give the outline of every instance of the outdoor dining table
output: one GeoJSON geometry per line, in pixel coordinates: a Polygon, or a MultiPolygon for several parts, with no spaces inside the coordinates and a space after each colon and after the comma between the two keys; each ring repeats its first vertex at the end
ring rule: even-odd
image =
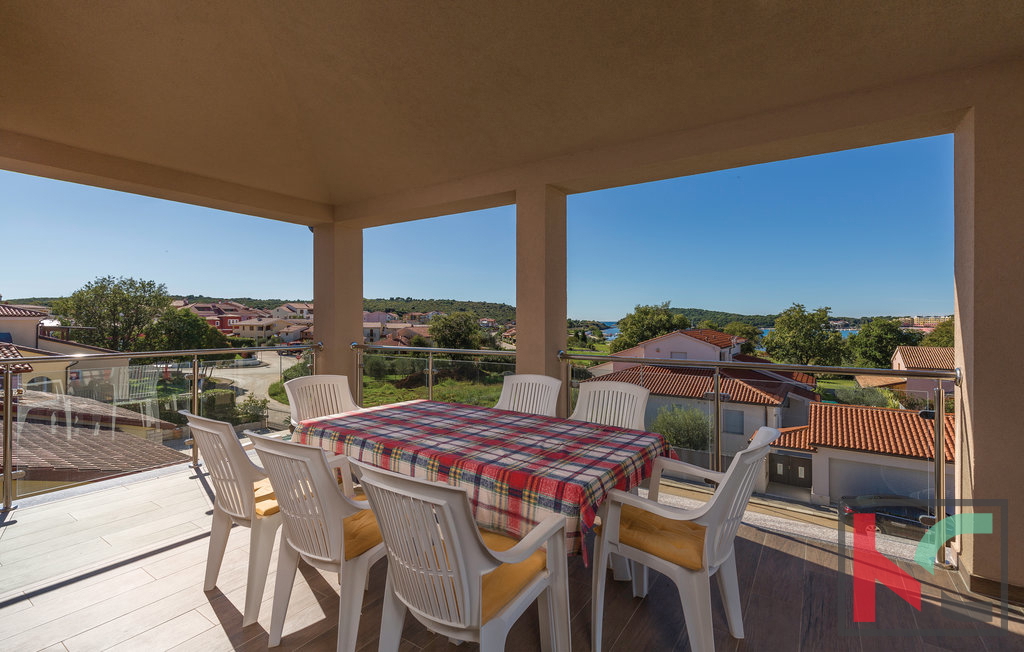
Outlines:
{"type": "Polygon", "coordinates": [[[568,553],[582,553],[586,562],[586,547],[581,544],[595,522],[598,508],[611,488],[630,490],[650,475],[655,458],[670,451],[664,438],[659,434],[585,422],[468,405],[416,400],[301,421],[291,440],[323,448],[397,473],[467,488],[478,525],[521,538],[549,514],[565,515],[568,553]]]}

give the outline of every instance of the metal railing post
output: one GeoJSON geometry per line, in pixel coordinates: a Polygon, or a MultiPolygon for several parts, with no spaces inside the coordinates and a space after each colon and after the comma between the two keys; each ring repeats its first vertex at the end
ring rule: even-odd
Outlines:
{"type": "Polygon", "coordinates": [[[434,370],[434,357],[432,352],[428,352],[428,366],[426,371],[427,377],[428,400],[433,400],[434,370]]]}
{"type": "MultiPolygon", "coordinates": [[[[198,382],[199,376],[199,364],[198,355],[194,355],[192,361],[191,412],[196,415],[200,415],[199,386],[198,382]]],[[[199,452],[197,443],[193,436],[191,453],[193,467],[199,468],[199,452]]]]}
{"type": "MultiPolygon", "coordinates": [[[[355,399],[357,405],[362,406],[363,401],[364,369],[365,366],[364,353],[360,348],[353,348],[356,356],[356,369],[357,373],[356,384],[356,395],[355,399]]],[[[352,346],[356,346],[354,342],[352,346]]]]}
{"type": "Polygon", "coordinates": [[[563,351],[559,351],[558,356],[563,363],[563,384],[565,411],[564,416],[567,418],[572,412],[571,398],[572,388],[572,365],[571,361],[562,357],[566,353],[563,351]]]}
{"type": "MultiPolygon", "coordinates": [[[[945,517],[945,512],[943,508],[945,501],[945,463],[944,422],[945,411],[944,400],[944,393],[941,379],[937,379],[937,385],[934,390],[935,421],[934,426],[934,454],[935,518],[937,523],[945,517]]],[[[936,554],[936,563],[940,565],[946,565],[945,544],[938,547],[936,554]]]]}
{"type": "Polygon", "coordinates": [[[3,372],[3,403],[4,407],[3,422],[3,510],[7,511],[11,509],[13,501],[13,390],[13,377],[10,365],[5,365],[3,372]]]}
{"type": "Polygon", "coordinates": [[[713,424],[713,470],[718,471],[722,471],[721,428],[721,383],[720,368],[715,366],[713,380],[714,403],[713,424]]]}

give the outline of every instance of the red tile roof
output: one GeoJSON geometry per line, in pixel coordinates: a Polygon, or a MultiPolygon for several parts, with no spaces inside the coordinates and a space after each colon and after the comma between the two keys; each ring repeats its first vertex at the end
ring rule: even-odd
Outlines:
{"type": "Polygon", "coordinates": [[[0,304],[0,317],[21,317],[41,319],[47,317],[45,313],[7,304],[0,304]]]}
{"type": "MultiPolygon", "coordinates": [[[[0,343],[0,359],[5,360],[24,359],[17,346],[7,343],[0,343]]],[[[11,370],[13,374],[26,373],[33,371],[33,367],[29,363],[11,364],[11,370]]]]}
{"type": "MultiPolygon", "coordinates": [[[[783,376],[796,382],[804,384],[810,387],[816,387],[816,380],[815,375],[801,372],[792,372],[773,370],[766,370],[771,373],[783,376]]],[[[733,360],[739,362],[743,362],[765,364],[777,364],[772,361],[758,356],[746,354],[737,354],[733,356],[733,360]]]]}
{"type": "Polygon", "coordinates": [[[905,346],[898,346],[892,357],[901,356],[906,369],[932,369],[953,370],[955,366],[955,356],[953,347],[905,346]]]}
{"type": "Polygon", "coordinates": [[[189,456],[166,447],[117,430],[102,429],[98,432],[92,427],[70,426],[60,425],[52,429],[49,423],[42,424],[28,422],[17,424],[19,443],[14,449],[14,467],[26,471],[26,480],[80,482],[119,475],[189,461],[189,456]]]}
{"type": "Polygon", "coordinates": [[[728,348],[739,342],[745,342],[745,338],[738,337],[730,335],[711,329],[688,329],[678,331],[690,337],[710,343],[721,348],[728,348]]]}
{"type": "MultiPolygon", "coordinates": [[[[824,447],[919,459],[928,459],[934,457],[934,421],[920,417],[917,411],[819,403],[810,405],[809,425],[795,428],[782,428],[782,436],[774,443],[775,447],[811,451],[824,447]]],[[[955,430],[955,415],[947,414],[944,426],[945,452],[946,462],[954,462],[955,430]]]]}
{"type": "MultiPolygon", "coordinates": [[[[594,378],[585,382],[604,381],[618,381],[641,385],[657,395],[699,399],[713,391],[713,371],[708,369],[639,365],[594,378]]],[[[791,392],[813,401],[819,400],[817,394],[795,384],[753,370],[723,370],[721,377],[721,391],[729,395],[732,402],[777,406],[782,404],[791,392]]]]}

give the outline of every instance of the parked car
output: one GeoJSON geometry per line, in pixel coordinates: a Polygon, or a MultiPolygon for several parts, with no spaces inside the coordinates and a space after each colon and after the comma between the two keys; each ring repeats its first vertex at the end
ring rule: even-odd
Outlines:
{"type": "Polygon", "coordinates": [[[919,540],[934,522],[928,502],[902,495],[876,494],[877,495],[843,496],[840,502],[840,514],[846,524],[853,526],[854,515],[858,513],[875,513],[875,532],[919,540]]]}

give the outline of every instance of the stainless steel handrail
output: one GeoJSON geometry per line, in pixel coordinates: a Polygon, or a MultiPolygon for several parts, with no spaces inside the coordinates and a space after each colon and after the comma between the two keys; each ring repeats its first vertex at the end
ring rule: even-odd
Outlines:
{"type": "MultiPolygon", "coordinates": [[[[191,405],[193,413],[199,414],[199,358],[203,356],[289,350],[305,350],[311,353],[311,371],[315,373],[316,365],[316,353],[323,350],[323,342],[312,344],[189,350],[124,352],[52,355],[39,358],[30,358],[38,363],[81,362],[85,361],[150,358],[170,358],[191,357],[191,405]]],[[[7,391],[13,384],[12,366],[27,363],[25,358],[0,359],[0,369],[4,379],[4,413],[2,422],[3,448],[2,463],[3,511],[11,509],[13,501],[13,481],[21,474],[14,471],[13,450],[13,392],[7,391]]],[[[192,439],[184,442],[191,447],[193,466],[198,467],[198,448],[192,439]]]]}
{"type": "Polygon", "coordinates": [[[570,353],[560,350],[558,357],[560,361],[579,360],[606,362],[620,362],[644,364],[659,366],[671,366],[701,368],[760,370],[766,370],[815,374],[884,376],[904,378],[921,378],[951,380],[960,385],[961,374],[959,368],[951,371],[935,370],[924,371],[864,368],[856,367],[838,367],[771,363],[757,363],[726,361],[709,361],[630,357],[570,353]]]}

